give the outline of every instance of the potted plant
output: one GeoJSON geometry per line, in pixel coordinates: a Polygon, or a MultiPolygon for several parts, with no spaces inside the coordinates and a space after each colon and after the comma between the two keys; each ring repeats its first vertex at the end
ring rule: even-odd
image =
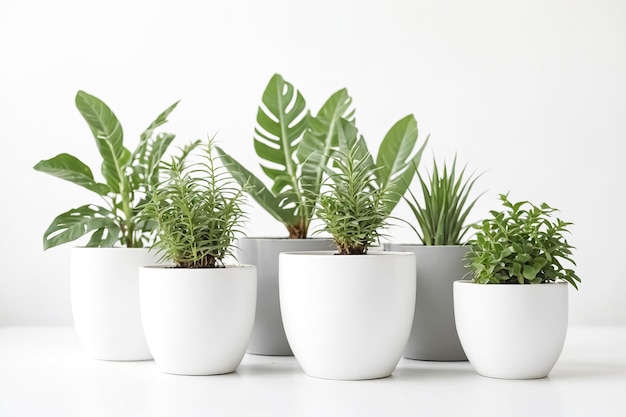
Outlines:
{"type": "Polygon", "coordinates": [[[409,251],[415,254],[418,291],[416,295],[415,316],[410,337],[403,356],[411,359],[443,361],[454,361],[467,360],[459,341],[454,320],[453,295],[453,282],[464,278],[468,272],[463,258],[469,249],[463,242],[470,226],[466,221],[469,214],[478,198],[470,199],[470,193],[478,177],[473,174],[466,175],[466,166],[458,172],[456,156],[449,168],[444,162],[442,170],[434,160],[432,171],[426,178],[418,172],[420,199],[410,188],[406,200],[415,218],[415,223],[409,223],[420,239],[421,244],[385,243],[385,250],[398,251],[409,251]]]}
{"type": "Polygon", "coordinates": [[[332,156],[333,163],[329,173],[328,190],[322,191],[318,205],[318,215],[324,224],[323,231],[331,233],[338,251],[288,252],[280,254],[279,289],[281,310],[287,338],[298,362],[306,374],[318,378],[350,380],[381,378],[390,375],[396,367],[409,336],[414,313],[416,287],[414,257],[412,253],[368,251],[371,245],[377,241],[388,224],[388,219],[398,197],[396,191],[403,174],[393,171],[403,166],[406,172],[412,165],[398,155],[399,136],[389,135],[382,142],[375,163],[352,121],[341,120],[338,127],[339,148],[332,156]]]}
{"type": "Polygon", "coordinates": [[[122,126],[110,108],[99,99],[83,91],[78,91],[75,100],[76,106],[91,130],[102,160],[101,171],[105,182],[96,180],[91,169],[77,157],[64,153],[35,164],[34,169],[74,183],[95,193],[103,200],[102,206],[92,203],[71,209],[57,216],[44,233],[43,240],[44,251],[91,234],[86,246],[72,248],[70,269],[72,310],[77,336],[88,353],[94,358],[106,360],[144,360],[152,359],[144,338],[139,311],[137,270],[139,266],[157,261],[148,250],[153,224],[145,221],[138,216],[138,206],[145,197],[149,184],[157,178],[159,162],[175,135],[167,133],[155,134],[155,130],[165,123],[178,102],[165,109],[147,128],[141,135],[136,149],[132,152],[125,147],[122,126]]]}
{"type": "Polygon", "coordinates": [[[226,265],[224,260],[233,254],[233,243],[242,226],[245,215],[241,208],[243,193],[241,188],[236,187],[222,166],[216,165],[213,155],[213,141],[209,140],[207,145],[198,140],[185,147],[180,155],[162,165],[164,179],[156,185],[143,209],[144,217],[156,224],[157,239],[153,247],[168,264],[142,267],[139,272],[141,316],[149,348],[159,369],[166,373],[190,375],[222,374],[235,371],[244,356],[254,321],[256,297],[256,267],[248,265],[226,265]]]}
{"type": "Polygon", "coordinates": [[[474,369],[483,376],[510,379],[532,379],[546,377],[559,357],[566,337],[568,310],[568,283],[576,288],[580,279],[567,263],[575,265],[572,256],[572,247],[564,237],[571,223],[553,217],[557,210],[544,203],[538,206],[526,201],[512,203],[506,195],[499,195],[504,209],[491,211],[491,216],[475,226],[477,231],[470,243],[471,248],[466,257],[474,279],[454,282],[454,305],[457,330],[463,348],[474,369]]]}
{"type": "Polygon", "coordinates": [[[261,167],[272,185],[268,186],[218,146],[217,151],[232,175],[258,204],[285,227],[288,237],[244,237],[238,243],[237,257],[243,263],[256,265],[258,276],[258,295],[256,317],[248,352],[267,355],[292,355],[291,350],[285,336],[279,305],[278,288],[278,254],[285,251],[327,250],[332,247],[332,240],[327,238],[309,238],[308,233],[322,181],[323,168],[327,163],[329,149],[336,144],[336,125],[340,117],[352,118],[354,113],[351,107],[352,100],[345,88],[335,92],[323,105],[316,116],[310,115],[303,95],[280,75],[274,74],[262,94],[262,105],[258,107],[254,138],[254,148],[261,161],[261,167]]]}

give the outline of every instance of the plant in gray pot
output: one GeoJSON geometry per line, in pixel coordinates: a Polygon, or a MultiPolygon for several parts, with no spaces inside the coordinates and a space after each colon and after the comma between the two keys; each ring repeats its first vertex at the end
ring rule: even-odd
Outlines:
{"type": "Polygon", "coordinates": [[[470,243],[471,249],[466,256],[474,280],[462,280],[454,282],[454,304],[456,324],[461,343],[471,364],[481,376],[509,379],[532,379],[546,377],[559,358],[566,337],[568,318],[568,283],[576,288],[580,279],[568,264],[575,265],[572,256],[572,247],[565,238],[570,223],[554,217],[557,210],[544,203],[538,206],[527,201],[511,202],[506,195],[500,195],[503,210],[493,210],[490,217],[475,225],[477,231],[470,243]]]}
{"type": "Polygon", "coordinates": [[[246,351],[254,321],[256,298],[256,267],[248,265],[226,265],[225,261],[233,252],[235,237],[241,230],[245,215],[241,208],[243,192],[213,156],[212,139],[206,144],[198,140],[184,148],[181,154],[162,166],[163,178],[152,191],[150,200],[144,205],[143,216],[156,224],[157,239],[154,246],[167,264],[139,268],[139,276],[141,316],[148,345],[158,368],[165,373],[189,375],[209,375],[233,372],[238,366],[246,351]]]}
{"type": "Polygon", "coordinates": [[[279,306],[278,285],[278,254],[287,251],[325,250],[332,248],[332,238],[309,238],[308,233],[323,177],[323,168],[327,165],[330,149],[337,144],[336,127],[340,117],[352,119],[354,112],[351,106],[352,100],[345,88],[335,92],[323,105],[315,117],[306,108],[306,102],[301,93],[276,73],[270,80],[262,95],[262,104],[258,109],[254,137],[254,148],[261,161],[261,168],[273,185],[268,186],[218,146],[217,151],[232,175],[264,210],[286,227],[287,237],[245,237],[238,241],[238,259],[243,263],[256,265],[258,270],[258,295],[255,325],[248,349],[249,353],[269,355],[292,355],[285,335],[279,306]]]}
{"type": "Polygon", "coordinates": [[[141,219],[138,207],[144,201],[150,184],[158,178],[159,162],[174,138],[170,133],[155,134],[155,130],[164,124],[178,103],[173,104],[162,112],[142,133],[133,153],[125,147],[122,127],[116,116],[103,101],[83,91],[77,91],[75,104],[91,131],[102,160],[101,170],[104,182],[96,180],[91,169],[77,157],[64,153],[37,163],[34,169],[73,183],[94,192],[102,201],[101,205],[92,203],[68,210],[55,218],[44,233],[43,244],[45,250],[91,235],[85,247],[72,247],[70,266],[72,312],[77,335],[86,351],[94,358],[106,360],[146,360],[152,358],[145,341],[139,310],[137,269],[142,265],[157,262],[147,247],[152,241],[154,223],[141,219]]]}
{"type": "Polygon", "coordinates": [[[465,222],[478,197],[470,199],[471,190],[478,177],[473,174],[466,175],[465,166],[461,171],[457,171],[456,156],[449,168],[444,162],[442,170],[434,160],[432,171],[426,178],[418,172],[420,199],[409,188],[406,200],[415,218],[415,224],[409,223],[423,244],[385,243],[385,250],[411,252],[415,254],[418,292],[416,296],[415,315],[411,334],[403,356],[410,359],[442,361],[454,361],[467,360],[458,338],[454,320],[453,297],[452,293],[454,281],[461,279],[469,272],[463,260],[469,248],[462,243],[471,225],[465,222]]]}
{"type": "MultiPolygon", "coordinates": [[[[396,367],[408,338],[414,313],[416,283],[413,253],[369,251],[372,244],[377,242],[383,230],[387,227],[390,214],[406,186],[401,177],[414,170],[403,152],[412,152],[413,146],[409,146],[398,152],[402,135],[387,135],[381,145],[376,162],[372,158],[363,139],[352,122],[341,120],[338,130],[339,149],[334,152],[327,182],[328,188],[322,192],[319,200],[318,215],[325,225],[322,230],[333,235],[337,251],[291,252],[281,253],[279,279],[280,302],[286,334],[298,362],[307,375],[327,379],[357,380],[388,377],[396,367]]],[[[415,127],[414,118],[409,117],[400,122],[415,127]]]]}

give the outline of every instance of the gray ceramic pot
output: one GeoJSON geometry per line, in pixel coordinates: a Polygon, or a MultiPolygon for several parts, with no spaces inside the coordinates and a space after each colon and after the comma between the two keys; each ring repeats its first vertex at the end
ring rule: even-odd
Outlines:
{"type": "Polygon", "coordinates": [[[315,238],[311,239],[262,238],[242,238],[238,243],[237,259],[242,264],[257,265],[257,301],[255,321],[247,353],[266,355],[286,356],[293,355],[286,338],[280,309],[278,285],[279,253],[284,252],[309,251],[322,251],[334,249],[335,245],[332,239],[315,238]]]}
{"type": "Polygon", "coordinates": [[[453,282],[464,278],[468,271],[464,264],[463,258],[470,248],[466,246],[436,246],[401,244],[388,243],[383,246],[388,251],[414,252],[416,262],[417,284],[415,314],[411,334],[403,356],[410,359],[441,361],[463,361],[468,359],[461,346],[455,325],[453,301],[453,282]]]}

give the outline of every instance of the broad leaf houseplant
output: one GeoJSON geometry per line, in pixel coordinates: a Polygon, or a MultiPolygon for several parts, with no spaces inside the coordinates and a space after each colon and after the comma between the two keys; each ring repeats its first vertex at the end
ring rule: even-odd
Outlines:
{"type": "Polygon", "coordinates": [[[163,164],[163,178],[155,187],[143,211],[143,216],[156,224],[157,239],[154,246],[167,264],[142,267],[139,272],[140,284],[141,315],[149,347],[160,370],[166,373],[190,375],[206,375],[233,372],[238,366],[246,351],[254,321],[256,298],[256,267],[248,265],[228,265],[224,262],[233,254],[234,240],[241,230],[245,215],[242,209],[243,191],[235,184],[222,166],[216,164],[212,139],[207,143],[196,141],[184,148],[180,155],[163,164]]]}
{"type": "Polygon", "coordinates": [[[386,243],[384,249],[394,251],[407,251],[415,253],[418,292],[416,296],[415,317],[410,337],[403,355],[409,359],[447,361],[467,360],[459,341],[454,320],[453,295],[453,282],[464,278],[468,271],[463,258],[469,249],[464,240],[471,225],[467,222],[467,218],[479,197],[472,198],[471,193],[478,176],[466,172],[466,167],[458,170],[456,156],[450,166],[444,163],[442,167],[433,161],[431,170],[427,175],[417,172],[417,191],[407,190],[406,200],[414,216],[414,222],[408,222],[419,238],[421,244],[386,243]]]}
{"type": "Polygon", "coordinates": [[[573,269],[572,247],[565,238],[570,223],[554,216],[557,210],[545,203],[535,205],[527,201],[511,202],[507,195],[499,195],[503,209],[490,211],[492,216],[475,225],[477,231],[470,243],[471,248],[466,257],[474,279],[454,282],[454,304],[456,324],[460,340],[470,362],[476,371],[483,376],[510,379],[532,379],[546,377],[559,357],[566,337],[568,316],[568,288],[570,284],[576,288],[580,279],[573,269]]]}
{"type": "Polygon", "coordinates": [[[90,203],[67,211],[57,216],[44,233],[43,242],[44,250],[68,243],[91,234],[86,246],[72,248],[70,269],[72,309],[77,334],[87,352],[95,358],[109,360],[133,360],[152,359],[144,338],[139,314],[137,272],[139,266],[156,261],[148,251],[153,225],[140,217],[138,207],[145,198],[149,186],[158,176],[159,162],[174,138],[173,133],[154,133],[167,119],[178,103],[174,103],[162,112],[141,134],[136,149],[132,152],[125,147],[123,129],[117,117],[103,101],[83,91],[77,91],[75,104],[90,129],[102,160],[101,171],[104,183],[94,177],[92,169],[75,156],[65,153],[35,164],[34,169],[74,183],[95,193],[104,204],[90,203]]]}
{"type": "MultiPolygon", "coordinates": [[[[371,245],[377,241],[387,226],[391,212],[398,200],[398,187],[402,188],[401,177],[413,168],[404,152],[412,153],[413,145],[398,153],[402,135],[389,134],[382,143],[375,162],[353,123],[342,119],[338,126],[338,148],[332,154],[332,167],[327,181],[328,189],[322,192],[319,199],[318,214],[324,225],[323,230],[331,234],[336,245],[337,251],[299,252],[280,253],[280,302],[287,338],[300,365],[306,374],[318,378],[352,380],[380,378],[390,375],[396,367],[408,338],[414,313],[416,283],[413,253],[369,252],[371,245]]],[[[417,135],[413,117],[403,119],[411,129],[417,135]]]]}
{"type": "Polygon", "coordinates": [[[323,167],[327,165],[329,150],[337,143],[336,128],[339,117],[352,118],[354,111],[351,106],[352,100],[346,89],[341,89],[331,95],[315,116],[307,109],[305,97],[278,73],[271,77],[262,95],[262,104],[258,107],[254,137],[254,148],[261,162],[261,167],[268,180],[268,185],[219,147],[217,151],[232,175],[257,203],[274,218],[285,226],[287,238],[267,237],[244,237],[238,243],[238,258],[243,263],[256,265],[258,269],[258,298],[255,324],[248,351],[252,353],[270,355],[292,355],[291,350],[285,337],[278,299],[278,254],[285,251],[326,250],[332,246],[332,240],[325,238],[309,238],[309,227],[313,218],[320,187],[323,177],[323,167]]]}

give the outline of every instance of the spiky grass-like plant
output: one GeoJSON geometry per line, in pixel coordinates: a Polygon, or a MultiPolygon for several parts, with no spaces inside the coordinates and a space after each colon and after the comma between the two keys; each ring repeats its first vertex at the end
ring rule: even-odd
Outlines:
{"type": "Polygon", "coordinates": [[[162,260],[172,260],[178,268],[207,268],[224,267],[223,259],[233,255],[232,248],[235,237],[240,231],[246,216],[240,207],[243,201],[243,190],[237,187],[223,166],[217,165],[213,153],[213,139],[209,139],[208,144],[198,140],[183,148],[181,154],[162,164],[161,168],[164,178],[151,193],[151,198],[144,208],[143,213],[145,217],[156,222],[157,238],[153,247],[162,254],[162,260]]]}
{"type": "Polygon", "coordinates": [[[476,176],[472,173],[465,178],[466,167],[457,173],[456,164],[456,155],[450,168],[444,163],[442,171],[433,159],[433,169],[426,179],[421,174],[417,173],[421,191],[423,204],[409,188],[408,193],[410,197],[405,199],[414,215],[418,228],[409,223],[424,245],[460,245],[472,224],[465,224],[468,215],[481,195],[472,200],[468,200],[473,186],[480,175],[476,176]]]}
{"type": "Polygon", "coordinates": [[[331,157],[333,161],[333,169],[329,170],[328,189],[321,194],[317,214],[324,223],[322,230],[331,234],[337,246],[339,255],[351,255],[366,254],[371,244],[379,240],[381,236],[380,230],[388,226],[387,220],[389,216],[387,201],[388,196],[385,187],[379,184],[376,175],[377,168],[370,154],[362,137],[357,138],[358,132],[352,123],[342,120],[339,129],[339,149],[331,157]]]}

